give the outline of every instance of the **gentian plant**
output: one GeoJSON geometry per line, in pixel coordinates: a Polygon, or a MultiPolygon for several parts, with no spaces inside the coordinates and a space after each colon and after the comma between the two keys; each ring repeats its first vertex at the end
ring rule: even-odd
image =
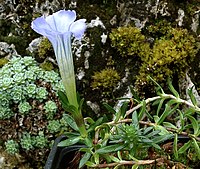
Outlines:
{"type": "MultiPolygon", "coordinates": [[[[37,18],[33,21],[31,26],[33,30],[49,39],[53,46],[60,72],[63,84],[65,88],[67,98],[67,106],[74,118],[78,127],[82,137],[86,137],[87,133],[85,127],[80,105],[77,99],[77,94],[76,90],[75,77],[73,59],[71,45],[71,41],[72,35],[77,39],[81,39],[84,34],[86,27],[86,19],[80,19],[75,22],[76,16],[76,12],[68,10],[61,10],[46,17],[44,16],[37,18]]],[[[60,92],[60,95],[64,94],[60,92]]]]}
{"type": "MultiPolygon", "coordinates": [[[[193,159],[200,159],[200,132],[199,121],[193,117],[199,115],[200,109],[194,96],[191,89],[188,92],[191,102],[181,99],[177,91],[176,91],[169,80],[168,85],[172,94],[167,94],[157,82],[150,78],[157,85],[157,96],[141,100],[132,88],[131,90],[134,97],[126,99],[118,110],[105,103],[106,109],[113,114],[113,118],[110,122],[106,117],[101,117],[95,121],[90,117],[83,118],[81,111],[83,101],[77,97],[72,53],[71,48],[71,39],[72,35],[79,40],[82,37],[86,28],[85,19],[75,21],[76,17],[75,11],[68,11],[62,10],[46,17],[43,16],[36,19],[32,22],[32,28],[38,33],[45,36],[49,39],[53,46],[60,71],[61,77],[65,88],[66,94],[62,92],[58,93],[64,109],[72,114],[72,116],[66,114],[66,118],[67,124],[74,130],[65,134],[69,138],[57,144],[60,146],[69,146],[78,143],[86,144],[80,150],[83,154],[79,164],[79,169],[85,165],[91,168],[110,168],[131,167],[135,169],[143,165],[156,165],[166,160],[162,155],[165,151],[161,148],[164,143],[168,143],[169,141],[173,142],[173,155],[170,157],[175,161],[181,161],[182,158],[189,158],[185,154],[193,152],[193,159]],[[152,149],[161,151],[160,155],[157,151],[155,157],[149,156],[152,149]],[[185,140],[180,148],[178,143],[180,134],[185,140]],[[128,106],[130,101],[131,107],[128,106]]],[[[160,167],[169,168],[164,165],[160,167]]],[[[171,164],[171,161],[165,164],[171,164]]]]}

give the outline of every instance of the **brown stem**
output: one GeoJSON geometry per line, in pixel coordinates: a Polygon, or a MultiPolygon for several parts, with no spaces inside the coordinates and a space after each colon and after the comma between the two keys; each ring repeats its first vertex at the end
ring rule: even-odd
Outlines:
{"type": "Polygon", "coordinates": [[[107,164],[99,164],[94,167],[101,168],[112,167],[116,166],[127,165],[136,165],[134,164],[143,165],[152,164],[156,162],[163,161],[163,158],[157,158],[159,159],[151,160],[145,160],[131,161],[123,161],[107,164]]]}

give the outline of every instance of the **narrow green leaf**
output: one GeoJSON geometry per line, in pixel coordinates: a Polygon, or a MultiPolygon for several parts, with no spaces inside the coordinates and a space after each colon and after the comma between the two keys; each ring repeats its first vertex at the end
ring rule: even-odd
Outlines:
{"type": "Polygon", "coordinates": [[[138,103],[142,102],[141,101],[140,98],[132,86],[130,86],[130,90],[133,96],[133,97],[137,102],[138,103]]]}
{"type": "Polygon", "coordinates": [[[131,169],[138,169],[139,165],[138,164],[134,164],[131,169]]]}
{"type": "Polygon", "coordinates": [[[129,102],[123,102],[122,107],[121,105],[120,112],[122,113],[120,113],[123,118],[126,113],[128,106],[129,102]]]}
{"type": "Polygon", "coordinates": [[[191,120],[189,121],[191,121],[194,132],[194,135],[197,136],[199,136],[197,134],[199,133],[199,129],[200,127],[197,120],[193,117],[189,115],[186,116],[191,120]]]}
{"type": "Polygon", "coordinates": [[[153,127],[151,126],[146,128],[145,128],[143,132],[144,136],[145,135],[151,131],[152,129],[153,131],[153,127]]]}
{"type": "Polygon", "coordinates": [[[192,142],[191,141],[190,139],[189,141],[182,146],[178,151],[179,155],[180,154],[186,153],[186,150],[190,148],[192,142]]]}
{"type": "Polygon", "coordinates": [[[163,103],[165,100],[166,99],[161,99],[158,106],[156,114],[157,114],[158,117],[160,110],[162,107],[163,103]]]}
{"type": "Polygon", "coordinates": [[[95,167],[96,165],[96,164],[90,161],[87,161],[85,164],[90,167],[95,167]]]}
{"type": "Polygon", "coordinates": [[[110,157],[112,161],[117,163],[121,161],[116,157],[111,155],[110,156],[110,157]]]}
{"type": "Polygon", "coordinates": [[[166,128],[160,125],[156,125],[154,126],[155,130],[161,131],[159,133],[159,135],[168,135],[169,133],[170,132],[166,130],[166,128]]]}
{"type": "Polygon", "coordinates": [[[112,169],[119,169],[120,165],[119,163],[118,165],[117,165],[112,169]]]}
{"type": "Polygon", "coordinates": [[[79,111],[83,109],[82,108],[84,102],[84,98],[82,98],[79,103],[79,111]]]}
{"type": "Polygon", "coordinates": [[[199,161],[200,159],[200,149],[198,144],[196,140],[194,138],[192,139],[194,144],[195,150],[197,154],[199,161]]]}
{"type": "Polygon", "coordinates": [[[166,134],[168,135],[163,135],[156,137],[152,139],[153,143],[157,144],[161,143],[165,141],[173,138],[173,134],[166,134]]]}
{"type": "Polygon", "coordinates": [[[168,78],[168,81],[167,79],[169,89],[177,99],[178,98],[180,97],[179,94],[175,89],[172,84],[171,80],[168,78]]]}
{"type": "Polygon", "coordinates": [[[92,131],[94,131],[94,129],[98,126],[103,123],[103,117],[100,117],[95,123],[91,124],[87,131],[88,131],[88,133],[92,131]]]}
{"type": "Polygon", "coordinates": [[[80,148],[80,150],[78,151],[90,153],[92,154],[92,149],[90,148],[80,148]]]}
{"type": "Polygon", "coordinates": [[[80,133],[78,132],[65,132],[65,136],[69,137],[68,138],[72,137],[76,137],[80,136],[80,133]]]}
{"type": "Polygon", "coordinates": [[[133,160],[137,162],[140,161],[138,159],[129,154],[127,155],[133,160]]]}
{"type": "Polygon", "coordinates": [[[106,153],[115,152],[120,150],[124,148],[125,146],[126,145],[114,144],[116,145],[112,145],[104,147],[103,147],[97,150],[96,153],[102,154],[106,153]]]}
{"type": "Polygon", "coordinates": [[[167,122],[163,122],[164,127],[171,128],[177,130],[178,128],[174,125],[171,123],[167,122]]]}
{"type": "Polygon", "coordinates": [[[167,103],[165,106],[165,110],[164,111],[160,117],[159,121],[157,123],[158,125],[162,123],[169,114],[171,109],[169,105],[167,103]]]}
{"type": "Polygon", "coordinates": [[[116,112],[114,121],[116,122],[119,121],[119,120],[122,116],[123,118],[127,110],[129,102],[125,102],[127,101],[123,102],[122,106],[121,106],[119,111],[117,112],[116,112]]]}
{"type": "Polygon", "coordinates": [[[91,153],[86,152],[81,159],[79,164],[79,168],[82,168],[90,158],[91,157],[91,153]]]}
{"type": "Polygon", "coordinates": [[[150,133],[145,136],[149,138],[159,134],[160,132],[160,130],[157,130],[153,131],[150,133]]]}
{"type": "Polygon", "coordinates": [[[68,98],[67,97],[65,93],[61,91],[58,91],[58,96],[61,102],[67,105],[69,104],[68,98]]]}
{"type": "Polygon", "coordinates": [[[179,129],[179,132],[182,132],[184,129],[185,123],[185,119],[184,119],[182,111],[181,112],[178,108],[177,110],[179,114],[179,117],[181,125],[179,129]]]}
{"type": "Polygon", "coordinates": [[[142,104],[142,108],[141,106],[139,113],[138,114],[138,119],[141,120],[144,115],[144,114],[146,111],[146,103],[143,99],[143,102],[142,100],[140,104],[142,104]]]}
{"type": "Polygon", "coordinates": [[[177,147],[178,140],[178,136],[179,135],[175,134],[173,146],[173,152],[176,159],[177,161],[178,157],[178,145],[177,147]]]}
{"type": "Polygon", "coordinates": [[[99,164],[99,155],[100,154],[96,153],[94,155],[93,153],[94,160],[96,164],[99,164]]]}
{"type": "Polygon", "coordinates": [[[78,127],[73,117],[68,114],[64,115],[67,117],[65,119],[67,123],[72,129],[74,129],[75,131],[79,131],[78,127]]]}
{"type": "Polygon", "coordinates": [[[122,159],[121,152],[119,151],[118,150],[117,155],[121,162],[122,159]]]}
{"type": "Polygon", "coordinates": [[[161,148],[158,144],[152,143],[151,145],[155,148],[159,150],[161,150],[161,148]]]}
{"type": "Polygon", "coordinates": [[[132,114],[132,124],[134,127],[135,128],[139,130],[139,123],[137,113],[135,110],[132,114]]]}
{"type": "Polygon", "coordinates": [[[171,109],[171,107],[167,104],[166,103],[165,109],[161,116],[160,117],[159,122],[158,120],[157,124],[161,124],[165,119],[165,118],[171,114],[176,110],[177,110],[177,109],[179,105],[178,104],[171,109]]]}
{"type": "Polygon", "coordinates": [[[156,124],[157,124],[160,118],[156,115],[153,116],[153,117],[156,124]]]}
{"type": "Polygon", "coordinates": [[[116,113],[115,109],[105,102],[104,101],[103,105],[107,110],[113,114],[117,114],[116,113]]]}
{"type": "Polygon", "coordinates": [[[60,147],[64,147],[65,145],[65,147],[76,144],[77,143],[80,141],[80,137],[73,137],[75,138],[70,138],[60,142],[58,145],[60,147]]]}
{"type": "Polygon", "coordinates": [[[160,94],[165,94],[163,89],[162,88],[154,79],[149,76],[147,77],[156,84],[158,88],[157,89],[157,93],[160,94]]]}
{"type": "Polygon", "coordinates": [[[197,101],[193,93],[193,90],[194,86],[193,86],[189,89],[188,90],[188,94],[190,98],[193,105],[196,106],[197,106],[197,101]]]}

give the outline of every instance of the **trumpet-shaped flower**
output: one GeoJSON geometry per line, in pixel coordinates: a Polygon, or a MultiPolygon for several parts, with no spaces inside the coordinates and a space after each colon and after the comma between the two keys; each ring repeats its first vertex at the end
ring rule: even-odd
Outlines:
{"type": "Polygon", "coordinates": [[[81,39],[85,31],[86,27],[85,19],[80,19],[76,21],[75,22],[76,17],[76,13],[73,9],[73,11],[69,10],[61,10],[57,12],[44,18],[44,16],[37,18],[33,21],[31,26],[33,30],[42,35],[47,37],[49,39],[53,46],[60,72],[61,76],[69,103],[74,106],[77,110],[77,113],[74,113],[74,118],[78,124],[77,123],[78,126],[83,125],[83,119],[81,114],[78,110],[79,106],[77,100],[74,69],[73,60],[73,59],[71,47],[71,36],[73,35],[76,39],[81,39]]]}

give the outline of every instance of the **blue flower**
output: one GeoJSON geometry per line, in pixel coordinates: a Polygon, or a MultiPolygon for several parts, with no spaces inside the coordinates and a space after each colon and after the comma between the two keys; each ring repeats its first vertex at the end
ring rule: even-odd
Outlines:
{"type": "Polygon", "coordinates": [[[76,12],[73,10],[61,10],[57,12],[44,18],[44,16],[37,18],[33,21],[31,26],[33,30],[42,35],[47,37],[50,41],[52,43],[60,71],[60,72],[62,79],[66,92],[69,101],[73,106],[78,107],[76,95],[76,91],[75,78],[74,71],[73,58],[71,48],[71,36],[73,35],[76,39],[81,39],[83,35],[86,28],[86,26],[85,19],[80,19],[76,21],[75,22],[76,16],[76,12]]]}
{"type": "Polygon", "coordinates": [[[43,16],[38,18],[33,21],[31,26],[33,30],[42,35],[47,37],[49,39],[53,46],[60,72],[62,80],[68,100],[69,104],[74,107],[76,111],[74,112],[73,113],[74,118],[79,128],[81,135],[85,137],[87,135],[82,115],[81,111],[79,109],[79,105],[77,100],[77,96],[75,79],[73,59],[71,45],[71,39],[72,35],[77,39],[81,39],[85,31],[86,27],[85,19],[80,19],[76,21],[75,22],[76,17],[76,13],[75,11],[65,10],[61,10],[59,11],[46,17],[43,16]]]}
{"type": "Polygon", "coordinates": [[[42,35],[47,37],[51,42],[53,44],[55,40],[55,36],[61,35],[65,35],[71,33],[78,39],[81,39],[84,33],[86,28],[86,24],[85,23],[86,19],[80,19],[76,21],[75,22],[76,17],[76,13],[73,9],[73,11],[67,10],[61,10],[59,11],[46,17],[43,16],[38,18],[33,21],[31,26],[33,30],[42,35]]]}

